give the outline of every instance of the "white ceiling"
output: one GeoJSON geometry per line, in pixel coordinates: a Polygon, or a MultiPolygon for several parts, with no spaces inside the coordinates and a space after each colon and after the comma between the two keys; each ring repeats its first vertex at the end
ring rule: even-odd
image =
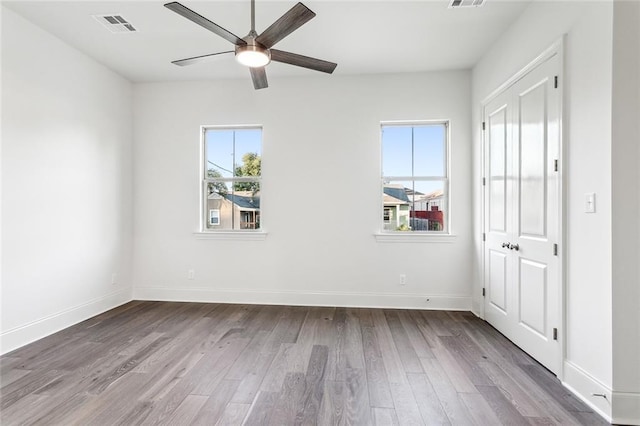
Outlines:
{"type": "MultiPolygon", "coordinates": [[[[448,9],[449,0],[395,1],[351,1],[303,0],[306,5],[318,15],[278,44],[276,48],[339,63],[334,74],[396,73],[470,68],[523,11],[531,0],[487,0],[482,8],[448,9]]],[[[218,78],[248,78],[248,72],[229,55],[220,56],[210,62],[181,67],[170,64],[173,60],[233,49],[232,44],[165,8],[162,1],[2,1],[4,5],[134,82],[211,79],[218,78]],[[140,31],[135,33],[112,34],[90,16],[97,14],[120,14],[140,31]]],[[[249,31],[250,0],[208,1],[180,0],[183,4],[237,35],[243,38],[249,31]]],[[[256,0],[256,27],[258,34],[295,4],[295,0],[289,1],[256,0]]],[[[267,68],[269,77],[301,75],[310,75],[317,72],[273,62],[267,68]]]]}

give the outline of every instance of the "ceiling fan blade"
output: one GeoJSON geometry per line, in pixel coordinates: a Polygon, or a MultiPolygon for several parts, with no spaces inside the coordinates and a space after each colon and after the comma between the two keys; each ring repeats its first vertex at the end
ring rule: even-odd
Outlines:
{"type": "Polygon", "coordinates": [[[266,88],[268,87],[266,72],[264,67],[258,67],[254,68],[250,68],[250,71],[254,87],[256,90],[266,88]]]}
{"type": "Polygon", "coordinates": [[[173,61],[170,63],[180,66],[184,66],[191,65],[195,63],[205,62],[215,57],[216,56],[228,53],[234,53],[234,51],[225,51],[223,52],[219,52],[211,54],[204,55],[193,57],[173,61]]]}
{"type": "Polygon", "coordinates": [[[298,3],[283,15],[257,37],[256,41],[267,48],[270,48],[308,21],[317,15],[302,3],[298,3]]]}
{"type": "Polygon", "coordinates": [[[190,9],[177,2],[172,2],[164,5],[165,7],[216,34],[236,45],[246,45],[245,41],[227,30],[221,27],[190,9]]]}
{"type": "Polygon", "coordinates": [[[335,63],[326,61],[297,54],[289,52],[274,49],[270,49],[271,55],[271,60],[314,70],[331,74],[338,65],[335,63]]]}

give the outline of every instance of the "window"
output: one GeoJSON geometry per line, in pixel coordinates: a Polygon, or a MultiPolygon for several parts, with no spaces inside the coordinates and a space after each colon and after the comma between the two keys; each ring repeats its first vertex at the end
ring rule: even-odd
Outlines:
{"type": "Polygon", "coordinates": [[[383,219],[385,223],[385,224],[390,222],[392,216],[391,209],[387,207],[384,207],[383,210],[383,219]]]}
{"type": "Polygon", "coordinates": [[[448,167],[447,163],[448,143],[448,122],[417,122],[415,123],[383,123],[381,127],[382,155],[382,230],[387,231],[417,231],[446,233],[448,229],[448,167]]]}
{"type": "Polygon", "coordinates": [[[203,204],[206,215],[205,230],[229,231],[234,230],[260,230],[260,204],[262,130],[258,127],[203,127],[203,156],[204,160],[203,175],[203,204]]]}
{"type": "Polygon", "coordinates": [[[218,209],[210,209],[209,212],[209,225],[214,226],[216,226],[220,224],[220,210],[218,209]]]}

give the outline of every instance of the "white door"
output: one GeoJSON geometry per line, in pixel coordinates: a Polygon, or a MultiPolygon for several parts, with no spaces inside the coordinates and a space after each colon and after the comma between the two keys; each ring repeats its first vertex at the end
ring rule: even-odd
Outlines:
{"type": "Polygon", "coordinates": [[[484,109],[485,135],[484,153],[485,169],[485,319],[520,347],[552,371],[558,373],[560,360],[557,330],[560,326],[560,294],[559,258],[556,245],[559,241],[560,213],[560,183],[556,165],[559,159],[560,133],[560,97],[556,79],[559,69],[559,58],[556,54],[532,70],[487,104],[484,109]]]}

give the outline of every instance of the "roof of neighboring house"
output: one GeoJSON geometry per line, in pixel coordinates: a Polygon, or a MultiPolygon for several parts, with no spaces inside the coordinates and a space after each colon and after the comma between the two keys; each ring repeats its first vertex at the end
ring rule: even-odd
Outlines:
{"type": "Polygon", "coordinates": [[[233,194],[224,194],[224,198],[232,202],[241,208],[250,209],[260,209],[260,196],[252,196],[233,194]]]}
{"type": "Polygon", "coordinates": [[[424,195],[422,192],[416,191],[410,188],[404,188],[404,189],[408,196],[414,195],[412,196],[416,197],[414,196],[419,196],[424,195]]]}
{"type": "Polygon", "coordinates": [[[444,195],[443,190],[437,190],[423,196],[426,199],[431,199],[440,198],[444,195]]]}
{"type": "Polygon", "coordinates": [[[383,188],[383,192],[387,195],[403,202],[409,203],[410,201],[408,197],[404,187],[400,186],[393,186],[385,185],[383,188]]]}
{"type": "Polygon", "coordinates": [[[419,196],[415,196],[414,200],[418,202],[422,202],[440,199],[441,198],[443,198],[444,192],[443,194],[443,190],[436,190],[427,194],[423,194],[419,196]]]}

